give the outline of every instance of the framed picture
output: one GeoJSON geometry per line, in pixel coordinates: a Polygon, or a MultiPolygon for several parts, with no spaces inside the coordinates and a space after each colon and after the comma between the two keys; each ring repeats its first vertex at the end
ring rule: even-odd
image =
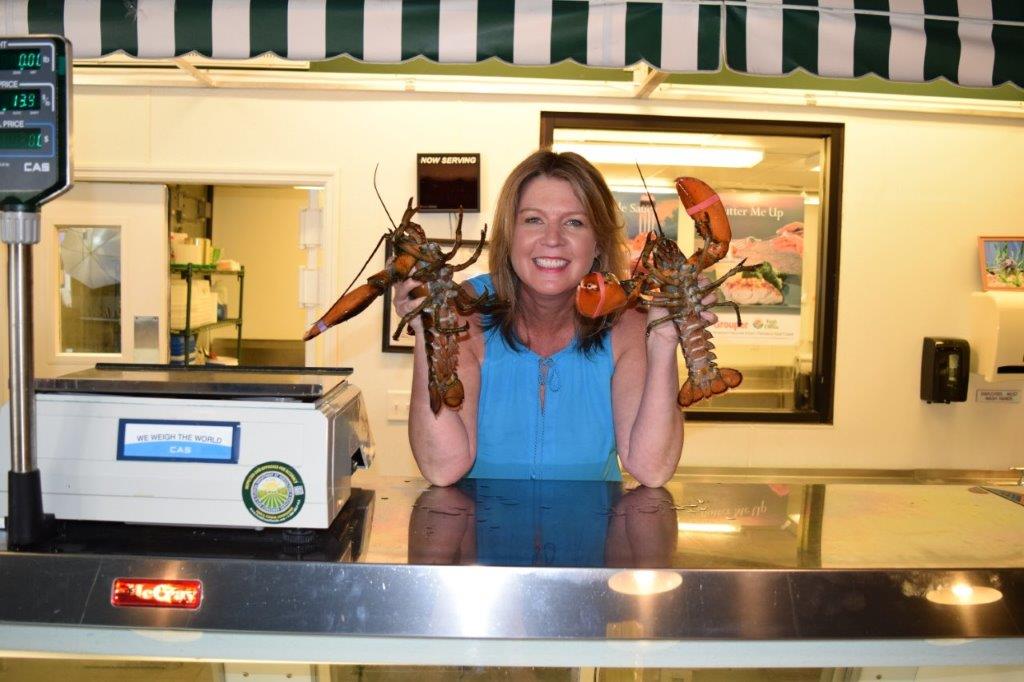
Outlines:
{"type": "MultiPolygon", "coordinates": [[[[400,318],[395,314],[392,304],[391,287],[384,292],[384,315],[382,333],[382,351],[396,353],[413,353],[415,338],[408,333],[408,328],[400,335],[397,341],[392,338],[400,322],[400,318]]],[[[457,282],[462,282],[474,276],[488,272],[488,245],[486,242],[478,260],[473,265],[454,274],[457,282]]],[[[477,247],[478,241],[473,239],[468,240],[464,239],[456,255],[450,262],[454,265],[462,264],[470,258],[477,247]]],[[[455,245],[455,241],[451,239],[436,239],[435,241],[447,252],[455,245]]],[[[389,260],[393,254],[389,243],[386,248],[385,257],[389,260]]]]}
{"type": "Polygon", "coordinates": [[[1011,237],[1007,236],[991,237],[979,237],[979,256],[982,290],[1007,290],[1024,291],[1024,237],[1011,237]]]}

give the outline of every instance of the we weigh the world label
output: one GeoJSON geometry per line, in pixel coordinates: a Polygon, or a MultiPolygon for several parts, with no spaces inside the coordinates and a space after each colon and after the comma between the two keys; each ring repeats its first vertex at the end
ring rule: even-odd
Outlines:
{"type": "Polygon", "coordinates": [[[121,420],[118,459],[174,461],[236,462],[238,423],[164,422],[121,420]]]}

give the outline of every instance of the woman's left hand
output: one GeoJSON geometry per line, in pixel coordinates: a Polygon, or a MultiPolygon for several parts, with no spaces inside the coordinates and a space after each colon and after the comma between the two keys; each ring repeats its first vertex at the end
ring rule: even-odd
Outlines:
{"type": "MultiPolygon", "coordinates": [[[[674,321],[666,320],[651,328],[648,337],[648,347],[654,346],[664,348],[677,345],[680,341],[674,321]]],[[[719,317],[709,309],[717,302],[717,294],[713,291],[706,294],[700,302],[705,309],[700,312],[701,318],[707,321],[709,325],[716,323],[719,317]]],[[[670,314],[667,309],[659,307],[652,307],[648,309],[647,322],[649,324],[657,320],[664,318],[670,314]]],[[[698,283],[702,288],[711,282],[706,276],[702,275],[698,277],[698,283]]]]}

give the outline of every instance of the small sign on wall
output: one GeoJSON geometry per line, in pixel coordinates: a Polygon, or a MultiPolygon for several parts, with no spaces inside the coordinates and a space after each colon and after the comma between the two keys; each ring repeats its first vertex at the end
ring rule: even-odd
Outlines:
{"type": "Polygon", "coordinates": [[[464,212],[478,212],[480,208],[480,153],[422,153],[417,155],[417,174],[418,204],[422,212],[457,211],[461,208],[464,212]]]}

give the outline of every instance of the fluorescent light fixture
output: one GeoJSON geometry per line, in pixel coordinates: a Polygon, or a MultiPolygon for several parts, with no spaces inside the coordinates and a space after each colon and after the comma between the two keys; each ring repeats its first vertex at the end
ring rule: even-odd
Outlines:
{"type": "Polygon", "coordinates": [[[618,572],[611,576],[608,581],[609,588],[618,593],[634,596],[647,596],[667,592],[677,588],[682,584],[682,576],[677,572],[665,570],[630,569],[618,572]]]}
{"type": "Polygon", "coordinates": [[[809,194],[803,193],[803,201],[805,205],[820,205],[820,197],[816,194],[809,194]]]}
{"type": "Polygon", "coordinates": [[[742,530],[739,525],[724,523],[701,523],[679,522],[677,526],[680,532],[720,533],[738,533],[742,530]]]}
{"type": "Polygon", "coordinates": [[[292,188],[298,190],[319,191],[323,191],[325,187],[318,185],[296,185],[292,188]]]}
{"type": "Polygon", "coordinates": [[[556,145],[565,142],[589,142],[652,145],[705,145],[711,143],[718,135],[709,133],[690,133],[617,130],[594,129],[559,128],[554,131],[553,140],[556,145]]]}
{"type": "Polygon", "coordinates": [[[571,142],[559,142],[553,145],[553,149],[558,152],[572,151],[581,155],[593,163],[640,164],[709,167],[748,168],[755,166],[764,159],[764,150],[753,148],[671,145],[653,145],[571,142]]]}
{"type": "Polygon", "coordinates": [[[934,603],[947,605],[970,606],[991,603],[1002,599],[1003,595],[999,590],[990,587],[980,586],[974,586],[962,581],[954,584],[927,591],[926,599],[934,603]]]}

